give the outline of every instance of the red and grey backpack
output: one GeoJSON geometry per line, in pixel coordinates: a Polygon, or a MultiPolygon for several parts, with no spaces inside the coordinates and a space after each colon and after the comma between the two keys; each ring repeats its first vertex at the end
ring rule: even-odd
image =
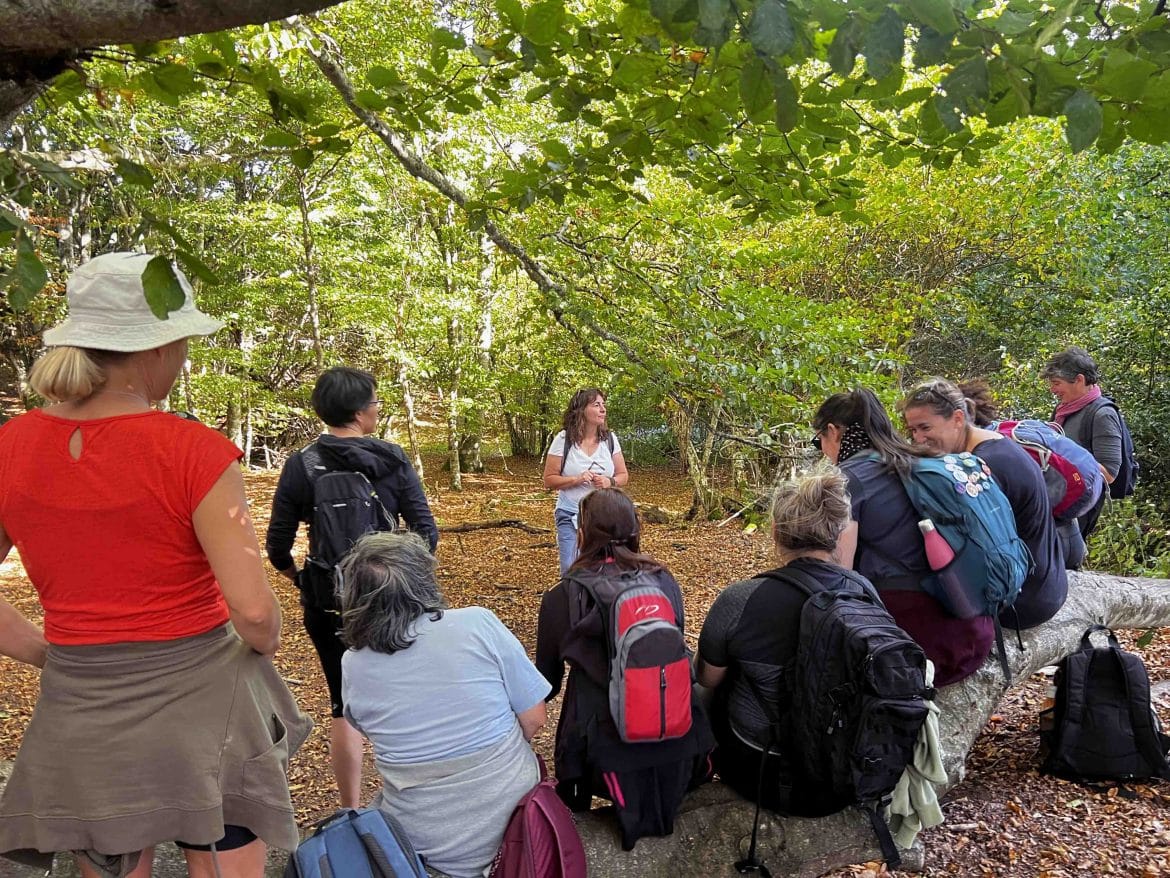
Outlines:
{"type": "Polygon", "coordinates": [[[683,636],[683,607],[663,590],[659,573],[642,570],[612,571],[571,570],[565,577],[566,585],[578,591],[569,593],[570,623],[574,627],[591,611],[599,612],[608,660],[608,690],[610,713],[622,740],[629,743],[652,742],[681,738],[689,732],[692,724],[691,657],[683,636]]]}
{"type": "Polygon", "coordinates": [[[1032,419],[1000,421],[989,428],[1019,443],[1041,468],[1054,518],[1061,522],[1069,521],[1083,515],[1096,505],[1102,491],[1103,479],[1095,459],[1090,452],[1065,435],[1059,425],[1032,419]]]}

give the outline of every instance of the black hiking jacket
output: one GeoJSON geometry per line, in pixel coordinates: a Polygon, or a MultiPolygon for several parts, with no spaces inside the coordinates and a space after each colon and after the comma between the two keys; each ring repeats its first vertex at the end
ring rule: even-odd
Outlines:
{"type": "MultiPolygon", "coordinates": [[[[315,441],[323,463],[331,469],[361,472],[369,479],[388,513],[395,521],[404,520],[407,527],[427,540],[432,551],[437,547],[438,530],[419,479],[401,447],[372,437],[342,438],[324,434],[315,441]]],[[[269,561],[278,570],[286,570],[294,564],[291,552],[300,522],[311,524],[313,516],[313,490],[299,452],[292,453],[284,464],[276,489],[266,539],[266,549],[269,561]]],[[[310,554],[314,547],[314,534],[309,526],[310,554]]]]}

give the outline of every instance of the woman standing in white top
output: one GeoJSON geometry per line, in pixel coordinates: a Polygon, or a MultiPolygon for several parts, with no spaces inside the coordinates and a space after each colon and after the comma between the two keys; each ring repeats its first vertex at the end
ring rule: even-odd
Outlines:
{"type": "Polygon", "coordinates": [[[563,417],[563,429],[554,437],[546,457],[543,481],[545,489],[559,491],[554,517],[556,528],[561,576],[577,557],[577,523],[578,505],[582,498],[596,488],[623,486],[628,483],[628,474],[618,437],[607,429],[605,395],[597,388],[587,388],[575,392],[563,417]]]}

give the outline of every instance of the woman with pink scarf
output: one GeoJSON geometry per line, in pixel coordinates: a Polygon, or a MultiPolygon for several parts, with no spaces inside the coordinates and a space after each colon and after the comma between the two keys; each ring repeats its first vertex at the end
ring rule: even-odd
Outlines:
{"type": "MultiPolygon", "coordinates": [[[[1113,483],[1122,465],[1122,426],[1118,410],[1102,392],[1099,385],[1099,371],[1095,362],[1083,348],[1071,347],[1050,358],[1041,375],[1048,383],[1050,391],[1059,401],[1052,418],[1063,428],[1065,434],[1094,455],[1107,483],[1113,483]]],[[[1095,527],[1108,491],[1103,491],[1099,503],[1078,519],[1082,535],[1087,538],[1095,527]]]]}

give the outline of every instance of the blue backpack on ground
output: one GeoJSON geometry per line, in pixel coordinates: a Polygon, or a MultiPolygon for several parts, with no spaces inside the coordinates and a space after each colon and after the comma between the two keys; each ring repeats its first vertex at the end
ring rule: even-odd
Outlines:
{"type": "Polygon", "coordinates": [[[321,822],[310,836],[304,840],[290,857],[282,878],[426,878],[427,874],[422,862],[402,828],[391,816],[375,808],[342,810],[321,822]]]}
{"type": "Polygon", "coordinates": [[[929,519],[954,553],[954,560],[922,581],[923,589],[959,619],[989,616],[995,621],[997,647],[1006,679],[1011,679],[999,618],[1001,612],[1014,604],[1025,578],[1033,567],[1032,555],[1017,533],[1014,515],[1007,497],[992,478],[990,469],[978,456],[963,452],[935,458],[914,458],[909,477],[903,479],[903,485],[919,519],[929,519]]]}

